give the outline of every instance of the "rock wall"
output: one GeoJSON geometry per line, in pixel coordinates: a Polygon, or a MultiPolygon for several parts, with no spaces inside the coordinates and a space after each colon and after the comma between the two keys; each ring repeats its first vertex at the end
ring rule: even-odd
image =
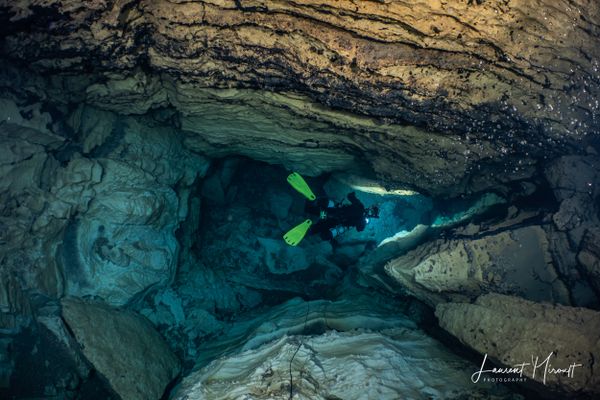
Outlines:
{"type": "MultiPolygon", "coordinates": [[[[70,121],[57,121],[39,107],[24,109],[4,98],[3,120],[0,124],[2,147],[0,165],[1,232],[0,249],[0,316],[2,359],[10,362],[0,364],[2,380],[0,395],[30,397],[68,395],[117,397],[112,390],[89,377],[100,367],[82,361],[71,338],[55,313],[48,316],[40,311],[44,304],[66,296],[93,297],[102,304],[123,305],[134,301],[155,286],[164,286],[173,280],[179,261],[179,244],[174,234],[188,214],[188,196],[197,179],[205,173],[210,162],[184,150],[171,128],[154,119],[122,119],[113,114],[84,107],[76,108],[70,121]],[[55,373],[44,370],[35,384],[27,371],[37,365],[48,365],[60,364],[55,373]],[[60,136],[51,132],[60,123],[71,128],[70,137],[60,136]],[[51,353],[35,354],[36,346],[47,346],[51,353]],[[61,370],[64,377],[55,378],[61,370]],[[87,138],[80,143],[78,137],[87,138]]],[[[159,398],[176,373],[178,361],[170,354],[172,364],[150,393],[141,388],[137,398],[159,398]]],[[[144,361],[145,349],[138,349],[134,364],[128,365],[128,376],[133,376],[144,361]]],[[[131,343],[146,334],[133,321],[128,327],[131,343]]],[[[114,388],[124,398],[132,398],[121,388],[114,388]]],[[[160,336],[146,323],[155,339],[160,336]]],[[[105,309],[103,316],[110,320],[110,312],[105,309]]],[[[111,342],[118,335],[107,333],[111,342]]],[[[103,374],[114,372],[104,369],[103,374]]]]}
{"type": "MultiPolygon", "coordinates": [[[[54,134],[3,122],[0,132],[4,144],[1,181],[3,213],[2,273],[18,277],[17,289],[3,288],[4,307],[13,308],[13,290],[34,289],[56,299],[64,294],[97,296],[112,304],[124,304],[154,284],[168,282],[173,276],[178,260],[178,244],[174,236],[175,230],[187,214],[187,193],[197,177],[206,170],[208,162],[196,156],[185,155],[168,132],[160,133],[132,120],[128,123],[114,118],[102,121],[111,138],[101,147],[88,145],[87,154],[70,141],[54,134]]],[[[75,125],[74,131],[86,130],[87,126],[75,125]]],[[[102,125],[88,123],[98,131],[102,125]]]]}
{"type": "Polygon", "coordinates": [[[545,172],[548,180],[554,189],[554,194],[559,203],[559,209],[551,215],[553,223],[557,231],[555,235],[557,243],[554,252],[561,268],[575,280],[579,278],[589,281],[596,293],[600,295],[600,252],[597,245],[600,239],[598,228],[600,224],[600,190],[598,184],[600,180],[600,160],[597,155],[589,155],[585,157],[564,156],[558,159],[549,165],[545,172]],[[572,258],[573,253],[577,259],[572,258]]]}
{"type": "Polygon", "coordinates": [[[432,305],[447,301],[465,301],[490,292],[516,295],[531,300],[597,308],[600,295],[598,288],[598,251],[596,241],[600,211],[598,204],[599,161],[596,154],[582,156],[562,156],[548,163],[544,171],[547,188],[542,195],[534,195],[526,202],[520,201],[518,191],[510,194],[508,202],[513,204],[505,210],[506,215],[500,220],[479,223],[472,221],[466,226],[466,220],[456,220],[459,214],[436,218],[431,225],[434,229],[440,221],[445,222],[446,229],[445,236],[421,245],[399,257],[371,257],[363,262],[365,274],[385,280],[390,278],[401,292],[409,293],[432,305]]]}
{"type": "MultiPolygon", "coordinates": [[[[54,223],[55,219],[67,220],[70,209],[67,198],[57,203],[48,204],[53,197],[42,177],[55,166],[48,154],[62,143],[61,137],[10,124],[3,124],[1,132],[3,142],[5,146],[2,152],[2,212],[2,276],[7,285],[2,287],[3,311],[19,311],[20,307],[27,308],[20,298],[20,291],[33,287],[51,296],[61,295],[64,286],[63,279],[56,261],[52,256],[56,250],[57,242],[47,242],[39,238],[55,238],[60,236],[63,226],[54,223]],[[38,218],[41,213],[45,218],[38,218]],[[21,287],[24,282],[27,287],[21,287]]],[[[84,192],[84,186],[79,185],[80,192],[84,192]]]]}

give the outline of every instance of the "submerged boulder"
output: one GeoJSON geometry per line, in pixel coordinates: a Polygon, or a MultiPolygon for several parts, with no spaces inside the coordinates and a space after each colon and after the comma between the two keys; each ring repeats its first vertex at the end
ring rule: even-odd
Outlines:
{"type": "Polygon", "coordinates": [[[73,298],[62,299],[62,315],[78,342],[84,355],[101,375],[105,377],[114,391],[124,399],[160,399],[169,383],[178,375],[181,364],[158,333],[147,319],[130,311],[114,309],[103,304],[86,302],[73,298]]]}
{"type": "MultiPolygon", "coordinates": [[[[462,303],[439,304],[436,309],[436,315],[442,328],[454,335],[463,343],[488,357],[491,361],[502,366],[511,367],[527,363],[523,368],[523,375],[544,386],[540,391],[548,390],[566,395],[585,394],[596,397],[600,395],[600,375],[596,361],[600,356],[600,312],[582,308],[537,303],[515,297],[497,294],[490,294],[479,297],[474,304],[462,303]]],[[[484,369],[492,369],[491,362],[484,369]]]]}
{"type": "Polygon", "coordinates": [[[385,267],[385,271],[408,293],[431,305],[446,301],[464,301],[488,292],[515,293],[526,298],[541,301],[553,301],[569,304],[568,291],[554,269],[551,256],[548,250],[548,242],[544,230],[539,226],[530,226],[478,237],[446,240],[439,240],[425,244],[410,252],[389,262],[385,267]]]}

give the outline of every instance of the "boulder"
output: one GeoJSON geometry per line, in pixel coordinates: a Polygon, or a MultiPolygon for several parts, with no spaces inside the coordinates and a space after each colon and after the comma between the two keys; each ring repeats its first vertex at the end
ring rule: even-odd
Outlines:
{"type": "Polygon", "coordinates": [[[43,296],[31,296],[31,302],[36,314],[21,329],[0,329],[0,398],[55,398],[59,399],[86,398],[100,398],[108,400],[118,399],[118,397],[106,382],[93,373],[93,367],[84,357],[78,344],[69,331],[61,315],[59,302],[43,296]]]}
{"type": "Polygon", "coordinates": [[[181,364],[158,333],[147,319],[133,312],[109,307],[101,303],[85,302],[75,298],[66,298],[61,301],[63,317],[81,347],[81,351],[99,373],[107,380],[114,391],[124,399],[160,399],[169,383],[178,375],[181,364]]]}
{"type": "MultiPolygon", "coordinates": [[[[492,362],[503,367],[511,367],[527,363],[523,368],[523,376],[543,385],[542,393],[546,390],[568,396],[584,394],[596,399],[600,394],[600,375],[596,361],[600,355],[600,312],[582,308],[539,303],[511,296],[496,294],[487,294],[478,298],[475,303],[451,303],[439,304],[436,308],[436,313],[440,326],[455,336],[463,343],[489,358],[491,362],[483,369],[492,369],[492,362]]],[[[494,374],[483,373],[489,378],[494,374]]]]}
{"type": "Polygon", "coordinates": [[[446,301],[464,301],[488,292],[515,293],[529,299],[543,301],[554,301],[569,304],[569,294],[565,285],[559,278],[552,264],[552,260],[548,250],[548,243],[544,230],[538,226],[531,226],[472,238],[440,240],[424,244],[402,256],[394,259],[385,265],[385,270],[404,290],[430,305],[446,301]]]}

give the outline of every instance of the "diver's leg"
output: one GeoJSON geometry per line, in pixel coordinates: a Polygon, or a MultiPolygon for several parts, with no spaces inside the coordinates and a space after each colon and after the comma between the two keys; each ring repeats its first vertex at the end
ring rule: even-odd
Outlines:
{"type": "Polygon", "coordinates": [[[319,216],[321,211],[326,210],[328,205],[329,200],[326,198],[319,198],[315,201],[307,201],[305,204],[305,212],[311,215],[318,216],[319,216]]]}

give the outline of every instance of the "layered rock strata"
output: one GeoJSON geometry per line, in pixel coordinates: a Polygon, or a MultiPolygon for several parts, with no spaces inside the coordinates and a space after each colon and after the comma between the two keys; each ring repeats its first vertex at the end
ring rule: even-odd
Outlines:
{"type": "Polygon", "coordinates": [[[188,376],[177,390],[174,399],[227,399],[247,396],[256,399],[291,398],[304,399],[362,399],[366,398],[393,399],[400,397],[421,398],[425,396],[437,398],[512,398],[501,386],[482,385],[480,389],[473,390],[469,380],[469,371],[477,367],[456,357],[433,340],[414,330],[398,328],[381,332],[357,331],[343,333],[332,331],[321,335],[305,336],[287,336],[233,356],[220,358],[204,368],[188,376]]]}
{"type": "Polygon", "coordinates": [[[35,1],[3,4],[1,16],[6,79],[12,87],[64,105],[79,101],[122,113],[143,113],[158,107],[171,107],[178,111],[178,123],[189,134],[189,147],[221,155],[236,153],[298,167],[303,172],[314,174],[333,169],[345,169],[361,159],[383,179],[437,194],[476,191],[535,174],[535,159],[563,149],[562,145],[597,129],[598,62],[598,5],[589,1],[550,3],[546,1],[433,3],[360,2],[320,2],[286,3],[267,1],[151,1],[85,2],[35,1]],[[10,69],[11,63],[30,65],[33,77],[10,69]],[[40,77],[39,73],[54,75],[51,82],[40,77]]]}
{"type": "Polygon", "coordinates": [[[106,2],[32,1],[2,4],[4,50],[12,59],[33,62],[38,69],[84,71],[95,63],[107,70],[126,70],[141,64],[153,71],[175,75],[207,87],[237,86],[301,90],[324,103],[355,112],[437,127],[466,127],[463,117],[473,121],[473,112],[485,112],[486,125],[516,126],[522,114],[526,121],[538,118],[544,128],[563,128],[555,133],[571,132],[571,120],[581,129],[596,105],[587,102],[598,92],[594,58],[597,54],[599,5],[589,1],[550,3],[544,1],[503,3],[499,2],[419,3],[328,1],[322,2],[284,3],[266,0],[220,1],[130,1],[106,2]],[[502,103],[509,114],[496,114],[492,105],[502,103]],[[568,108],[575,101],[579,106],[577,110],[568,108]],[[581,86],[587,93],[576,92],[581,86]]]}

